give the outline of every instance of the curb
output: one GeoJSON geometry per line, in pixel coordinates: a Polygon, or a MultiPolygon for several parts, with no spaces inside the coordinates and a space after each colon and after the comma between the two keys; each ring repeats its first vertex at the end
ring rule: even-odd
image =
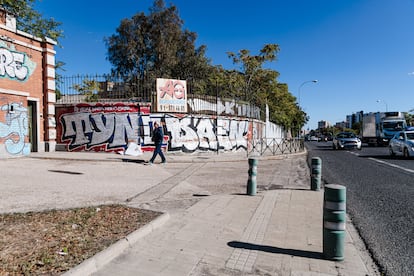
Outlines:
{"type": "Polygon", "coordinates": [[[140,239],[149,234],[157,228],[161,227],[165,223],[169,220],[170,216],[167,212],[158,217],[154,220],[135,231],[131,233],[124,238],[116,242],[107,248],[100,252],[73,268],[61,275],[67,276],[80,275],[78,276],[90,275],[96,272],[104,266],[122,253],[128,248],[130,247],[140,239]]]}
{"type": "Polygon", "coordinates": [[[350,238],[353,242],[357,251],[359,254],[366,268],[369,273],[368,275],[382,275],[378,266],[362,238],[355,226],[349,214],[347,214],[346,221],[346,230],[349,235],[350,238]]]}
{"type": "MultiPolygon", "coordinates": [[[[138,159],[133,157],[117,155],[113,156],[109,155],[105,156],[106,153],[97,153],[93,158],[91,155],[84,154],[86,155],[84,157],[74,156],[70,156],[70,153],[66,155],[58,156],[51,154],[46,153],[42,154],[31,154],[26,158],[33,159],[58,160],[65,160],[85,162],[132,162],[145,163],[145,159],[149,159],[149,157],[142,159],[143,158],[138,159]],[[98,156],[100,154],[103,156],[98,156]]],[[[171,154],[167,162],[176,163],[200,163],[209,162],[213,163],[228,162],[234,162],[247,161],[249,157],[246,155],[227,153],[228,155],[224,154],[216,155],[199,155],[171,154]]],[[[289,158],[289,156],[307,154],[306,148],[304,151],[298,152],[277,154],[275,155],[265,155],[256,157],[261,160],[277,160],[289,158]]]]}

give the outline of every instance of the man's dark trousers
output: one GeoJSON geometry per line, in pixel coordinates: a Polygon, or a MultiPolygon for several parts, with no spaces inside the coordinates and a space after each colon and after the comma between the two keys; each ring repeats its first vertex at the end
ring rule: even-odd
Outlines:
{"type": "Polygon", "coordinates": [[[155,147],[152,158],[150,160],[151,163],[153,163],[157,155],[158,154],[159,154],[161,158],[163,163],[167,161],[166,160],[161,148],[162,147],[162,143],[157,143],[156,142],[155,147]]]}

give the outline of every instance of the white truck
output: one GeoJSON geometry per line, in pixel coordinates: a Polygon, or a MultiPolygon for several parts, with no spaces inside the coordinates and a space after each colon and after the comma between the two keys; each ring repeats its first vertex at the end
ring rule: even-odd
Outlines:
{"type": "Polygon", "coordinates": [[[369,146],[375,145],[382,146],[387,145],[396,132],[402,130],[406,128],[406,121],[403,112],[371,112],[363,114],[361,133],[362,141],[364,143],[368,143],[369,146]]]}

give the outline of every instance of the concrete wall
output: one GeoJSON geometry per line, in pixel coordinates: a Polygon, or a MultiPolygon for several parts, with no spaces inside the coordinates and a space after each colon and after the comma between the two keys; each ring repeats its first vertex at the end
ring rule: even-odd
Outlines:
{"type": "Polygon", "coordinates": [[[153,143],[151,139],[152,126],[154,121],[160,121],[165,131],[165,150],[191,153],[197,151],[224,151],[247,150],[249,140],[267,137],[282,139],[284,135],[282,128],[269,122],[265,123],[261,121],[235,117],[213,116],[208,116],[181,114],[149,113],[150,106],[124,103],[108,104],[92,104],[58,105],[56,109],[57,127],[57,150],[72,151],[101,151],[110,152],[124,151],[130,142],[138,143],[145,152],[153,149],[153,143]]]}

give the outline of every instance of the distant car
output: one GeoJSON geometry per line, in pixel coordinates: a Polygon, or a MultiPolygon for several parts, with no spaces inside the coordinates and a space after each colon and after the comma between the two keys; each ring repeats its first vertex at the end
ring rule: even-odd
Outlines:
{"type": "Polygon", "coordinates": [[[319,141],[319,138],[315,136],[311,136],[310,139],[310,141],[319,141]]]}
{"type": "Polygon", "coordinates": [[[401,131],[396,133],[390,141],[389,144],[389,151],[391,156],[400,155],[401,155],[407,158],[412,157],[414,157],[414,130],[410,130],[408,131],[401,131]]]}
{"type": "Polygon", "coordinates": [[[356,149],[361,150],[362,146],[362,142],[361,141],[354,133],[350,132],[342,132],[340,133],[339,133],[335,136],[334,137],[332,141],[333,149],[356,149]]]}

